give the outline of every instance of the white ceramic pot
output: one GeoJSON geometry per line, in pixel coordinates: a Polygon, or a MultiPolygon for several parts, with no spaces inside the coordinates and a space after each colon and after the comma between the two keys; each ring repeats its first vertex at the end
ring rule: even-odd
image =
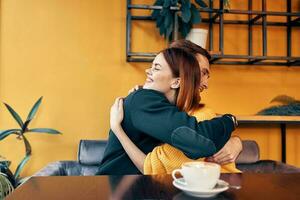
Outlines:
{"type": "Polygon", "coordinates": [[[209,30],[197,28],[192,28],[190,32],[187,36],[186,39],[189,40],[194,43],[200,46],[205,49],[206,48],[206,44],[208,31],[209,30]]]}

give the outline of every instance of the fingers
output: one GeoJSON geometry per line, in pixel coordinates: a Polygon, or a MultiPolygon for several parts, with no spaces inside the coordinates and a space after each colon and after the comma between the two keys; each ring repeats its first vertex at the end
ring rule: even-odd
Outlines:
{"type": "Polygon", "coordinates": [[[218,164],[223,165],[235,162],[235,159],[234,158],[229,156],[230,157],[225,157],[221,159],[219,159],[217,163],[220,163],[218,164]]]}
{"type": "Polygon", "coordinates": [[[222,156],[225,152],[224,151],[224,147],[212,156],[214,158],[222,156]]]}
{"type": "Polygon", "coordinates": [[[132,94],[131,93],[138,90],[142,88],[142,86],[140,85],[135,85],[133,88],[128,91],[128,94],[132,94]]]}
{"type": "Polygon", "coordinates": [[[211,162],[215,162],[222,165],[230,163],[235,162],[236,156],[235,156],[232,154],[222,152],[222,153],[217,156],[214,155],[214,156],[208,158],[208,161],[211,162]]]}
{"type": "Polygon", "coordinates": [[[123,111],[123,98],[119,98],[118,105],[118,107],[119,111],[123,111]]]}
{"type": "Polygon", "coordinates": [[[123,98],[121,97],[117,97],[114,102],[112,106],[111,105],[111,109],[116,108],[120,109],[119,108],[121,103],[122,107],[123,107],[123,98]]]}

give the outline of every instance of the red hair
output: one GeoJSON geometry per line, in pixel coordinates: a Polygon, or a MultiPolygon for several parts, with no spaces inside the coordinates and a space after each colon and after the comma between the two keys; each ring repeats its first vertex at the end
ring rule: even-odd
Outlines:
{"type": "Polygon", "coordinates": [[[187,112],[193,112],[194,110],[199,108],[200,96],[199,85],[200,87],[200,71],[198,62],[194,55],[180,48],[168,48],[162,51],[162,52],[166,61],[171,69],[174,77],[180,77],[180,86],[177,90],[176,106],[181,110],[187,112]]]}

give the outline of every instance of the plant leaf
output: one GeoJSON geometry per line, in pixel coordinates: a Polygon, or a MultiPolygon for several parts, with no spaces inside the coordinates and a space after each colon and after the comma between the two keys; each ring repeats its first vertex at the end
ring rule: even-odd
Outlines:
{"type": "Polygon", "coordinates": [[[31,155],[31,146],[29,142],[25,136],[23,134],[22,138],[24,142],[25,145],[26,155],[31,155]]]}
{"type": "Polygon", "coordinates": [[[190,4],[186,3],[182,3],[181,8],[180,6],[182,20],[186,23],[188,23],[190,21],[191,17],[191,15],[190,4]]]}
{"type": "Polygon", "coordinates": [[[55,134],[60,134],[62,133],[54,129],[46,128],[35,128],[33,129],[29,129],[28,132],[44,133],[55,134]]]}
{"type": "Polygon", "coordinates": [[[192,15],[191,20],[192,24],[197,24],[201,22],[202,21],[201,18],[200,14],[197,9],[195,5],[193,3],[191,6],[191,13],[192,15]]]}
{"type": "Polygon", "coordinates": [[[169,10],[169,12],[165,14],[164,22],[164,26],[165,26],[167,30],[168,28],[168,26],[169,28],[172,23],[173,17],[173,16],[171,12],[169,10]]]}
{"type": "Polygon", "coordinates": [[[27,118],[26,121],[31,121],[35,115],[39,107],[39,106],[41,103],[43,97],[40,97],[34,105],[29,113],[27,118]]]}
{"type": "MultiPolygon", "coordinates": [[[[152,17],[152,19],[157,19],[157,18],[160,14],[160,10],[153,10],[151,15],[152,17]]],[[[164,2],[164,0],[157,0],[154,4],[154,6],[162,6],[164,2]]]]}
{"type": "Polygon", "coordinates": [[[20,129],[7,129],[9,130],[1,131],[0,134],[0,140],[2,140],[11,134],[17,134],[15,133],[22,130],[20,129]]]}
{"type": "Polygon", "coordinates": [[[171,0],[164,0],[163,6],[164,8],[168,8],[168,10],[171,5],[171,0]]]}
{"type": "Polygon", "coordinates": [[[279,95],[272,99],[270,103],[277,102],[284,104],[289,104],[297,101],[296,100],[296,99],[292,97],[285,95],[279,95]]]}
{"type": "Polygon", "coordinates": [[[25,121],[25,122],[22,128],[22,133],[25,133],[27,131],[28,127],[28,126],[31,121],[25,121]]]}
{"type": "Polygon", "coordinates": [[[159,26],[160,35],[164,35],[165,33],[165,28],[164,23],[160,23],[162,24],[159,26]]]}
{"type": "Polygon", "coordinates": [[[151,15],[152,19],[156,20],[159,16],[160,14],[160,10],[153,10],[152,14],[151,15]]]}
{"type": "Polygon", "coordinates": [[[178,18],[179,26],[179,30],[183,38],[185,38],[190,31],[192,26],[191,23],[184,23],[181,17],[178,18]]]}
{"type": "Polygon", "coordinates": [[[169,14],[169,19],[168,26],[166,26],[165,38],[170,40],[171,42],[172,37],[172,33],[174,29],[174,19],[172,13],[170,16],[169,14]]]}
{"type": "Polygon", "coordinates": [[[19,177],[21,172],[25,165],[28,161],[30,157],[30,156],[28,153],[22,160],[19,164],[17,168],[16,169],[14,176],[14,177],[16,181],[19,177]]]}
{"type": "Polygon", "coordinates": [[[208,7],[206,3],[202,0],[195,0],[197,4],[201,7],[205,7],[204,8],[208,7]]]}
{"type": "Polygon", "coordinates": [[[18,114],[12,107],[5,103],[4,104],[14,118],[20,126],[22,129],[23,123],[23,122],[21,118],[18,114]]]}

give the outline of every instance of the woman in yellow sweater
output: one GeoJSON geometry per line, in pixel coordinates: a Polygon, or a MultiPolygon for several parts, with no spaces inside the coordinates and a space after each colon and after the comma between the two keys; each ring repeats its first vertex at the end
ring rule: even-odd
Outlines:
{"type": "MultiPolygon", "coordinates": [[[[160,174],[171,173],[175,169],[180,167],[182,163],[186,162],[193,161],[185,156],[182,152],[168,144],[163,144],[153,149],[153,151],[146,155],[144,155],[144,159],[141,159],[140,163],[138,167],[142,173],[147,174],[160,174]]],[[[200,65],[201,73],[201,79],[200,92],[208,88],[209,68],[208,60],[210,55],[203,49],[201,47],[195,46],[192,48],[194,44],[190,42],[185,40],[174,42],[171,46],[175,47],[179,47],[196,55],[200,65]]],[[[215,158],[218,158],[222,167],[222,172],[240,172],[235,168],[235,164],[229,159],[227,154],[221,151],[217,153],[215,158]]],[[[217,116],[209,109],[205,108],[201,105],[198,110],[194,111],[186,110],[189,114],[195,116],[199,122],[200,121],[211,119],[217,116]]],[[[123,115],[122,104],[122,99],[117,99],[111,110],[111,123],[120,125],[122,118],[119,117],[123,115]]],[[[123,147],[139,154],[144,154],[132,143],[131,143],[123,147]]],[[[113,132],[121,138],[128,137],[123,130],[118,129],[113,132]]],[[[215,161],[213,156],[205,160],[209,161],[215,161]]],[[[238,138],[234,138],[233,140],[237,140],[240,142],[238,138]]],[[[237,154],[241,151],[239,150],[237,154]]]]}

